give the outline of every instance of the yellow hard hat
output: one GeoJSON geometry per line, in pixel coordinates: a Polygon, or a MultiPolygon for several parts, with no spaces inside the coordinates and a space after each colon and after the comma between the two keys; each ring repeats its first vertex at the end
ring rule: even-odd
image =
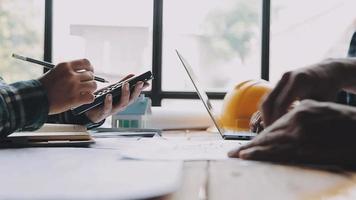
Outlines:
{"type": "Polygon", "coordinates": [[[219,120],[220,125],[227,130],[242,131],[249,130],[249,122],[252,115],[254,113],[257,111],[261,100],[263,96],[270,92],[272,88],[267,81],[261,80],[249,80],[241,83],[236,86],[229,92],[228,92],[224,98],[224,102],[219,120]]]}

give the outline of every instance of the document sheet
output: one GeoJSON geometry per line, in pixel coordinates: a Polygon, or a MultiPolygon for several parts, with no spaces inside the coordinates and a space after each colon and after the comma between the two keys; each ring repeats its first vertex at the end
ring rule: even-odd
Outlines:
{"type": "Polygon", "coordinates": [[[0,149],[0,178],[0,199],[91,199],[95,200],[106,199],[135,199],[150,198],[164,195],[173,192],[179,188],[180,185],[182,162],[137,161],[127,160],[120,160],[118,151],[110,149],[68,148],[26,148],[24,149],[0,149]]]}
{"type": "Polygon", "coordinates": [[[97,148],[111,148],[118,149],[122,157],[130,159],[143,160],[219,160],[228,159],[227,153],[231,150],[247,143],[246,141],[221,140],[202,140],[174,139],[156,138],[124,139],[116,139],[117,140],[109,139],[96,139],[96,144],[92,147],[97,148]]]}

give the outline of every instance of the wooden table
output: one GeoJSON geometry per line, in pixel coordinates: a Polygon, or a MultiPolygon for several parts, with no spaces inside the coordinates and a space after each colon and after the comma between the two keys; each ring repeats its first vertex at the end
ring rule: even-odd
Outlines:
{"type": "MultiPolygon", "coordinates": [[[[227,199],[240,199],[244,200],[257,199],[271,199],[275,200],[280,199],[284,200],[295,199],[309,200],[316,199],[356,199],[356,173],[336,170],[324,169],[319,169],[303,166],[290,166],[263,162],[249,161],[245,161],[238,159],[229,159],[221,161],[186,161],[184,164],[183,182],[181,188],[175,193],[164,199],[185,199],[183,200],[204,199],[218,200],[227,199]]],[[[203,132],[183,132],[172,131],[163,133],[163,137],[198,137],[208,139],[218,139],[220,135],[203,132]]]]}
{"type": "MultiPolygon", "coordinates": [[[[267,199],[280,200],[291,200],[295,199],[302,200],[311,200],[318,199],[322,200],[337,199],[356,199],[356,173],[337,170],[332,171],[299,166],[291,166],[268,163],[264,162],[246,161],[235,159],[227,159],[216,161],[184,161],[183,166],[182,184],[179,189],[174,193],[158,199],[181,200],[202,200],[206,199],[213,200],[237,199],[248,200],[263,200],[267,199]]],[[[52,179],[58,182],[55,174],[62,174],[67,177],[68,172],[74,173],[72,169],[86,169],[86,166],[90,166],[89,169],[95,172],[99,169],[96,176],[98,181],[94,181],[97,185],[95,188],[105,187],[106,181],[100,182],[100,180],[104,180],[100,172],[105,171],[104,175],[109,172],[118,170],[121,161],[119,158],[122,148],[127,141],[131,140],[135,142],[135,138],[124,138],[127,140],[108,148],[95,149],[95,147],[82,149],[63,149],[59,148],[51,149],[5,149],[3,155],[7,153],[8,157],[2,156],[2,162],[0,163],[2,167],[1,175],[5,175],[11,173],[17,176],[20,173],[13,168],[19,169],[25,176],[29,170],[42,173],[42,167],[44,171],[49,170],[46,174],[50,174],[49,179],[43,179],[45,182],[52,179]],[[33,155],[43,155],[40,158],[33,155]],[[104,163],[109,163],[107,167],[104,163]],[[29,163],[26,163],[29,158],[29,163]]],[[[188,138],[195,141],[218,140],[222,138],[216,133],[210,133],[202,131],[164,131],[163,136],[166,140],[172,139],[184,140],[188,138]]],[[[17,178],[3,178],[1,183],[5,184],[13,179],[21,180],[17,178]]],[[[32,179],[36,186],[37,177],[32,179]]],[[[14,188],[21,190],[18,183],[14,188]]],[[[0,200],[1,198],[1,193],[7,190],[0,190],[0,200]]],[[[112,173],[110,176],[107,180],[112,180],[112,173]]],[[[90,178],[89,182],[93,179],[89,176],[82,174],[90,178]]],[[[150,178],[148,182],[155,181],[150,178]]],[[[82,180],[77,182],[82,185],[82,180]]],[[[121,139],[115,138],[112,141],[121,139]]],[[[72,181],[72,176],[68,178],[72,181]]],[[[97,146],[101,142],[97,142],[97,146]]]]}

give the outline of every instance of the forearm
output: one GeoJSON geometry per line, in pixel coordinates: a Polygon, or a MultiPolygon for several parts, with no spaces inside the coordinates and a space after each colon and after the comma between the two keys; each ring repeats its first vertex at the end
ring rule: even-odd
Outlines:
{"type": "Polygon", "coordinates": [[[18,130],[34,130],[40,128],[46,120],[48,113],[48,102],[47,98],[46,93],[42,86],[38,81],[34,80],[24,81],[8,85],[0,81],[0,121],[1,119],[0,128],[0,137],[4,137],[18,130]]]}
{"type": "Polygon", "coordinates": [[[321,66],[327,68],[326,72],[331,74],[333,78],[331,81],[342,90],[348,91],[349,92],[356,93],[356,58],[344,58],[342,59],[332,59],[324,62],[325,66],[321,66]]]}

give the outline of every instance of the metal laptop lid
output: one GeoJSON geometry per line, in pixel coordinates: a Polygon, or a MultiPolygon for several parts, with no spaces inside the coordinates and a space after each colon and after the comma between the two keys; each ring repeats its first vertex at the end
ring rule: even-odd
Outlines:
{"type": "Polygon", "coordinates": [[[214,124],[218,130],[218,131],[223,138],[224,138],[224,134],[223,133],[224,131],[219,124],[219,123],[215,115],[211,104],[206,92],[200,86],[197,80],[198,80],[190,65],[189,64],[178,51],[179,50],[175,50],[187,73],[192,82],[197,93],[199,97],[200,98],[214,123],[214,124]]]}

